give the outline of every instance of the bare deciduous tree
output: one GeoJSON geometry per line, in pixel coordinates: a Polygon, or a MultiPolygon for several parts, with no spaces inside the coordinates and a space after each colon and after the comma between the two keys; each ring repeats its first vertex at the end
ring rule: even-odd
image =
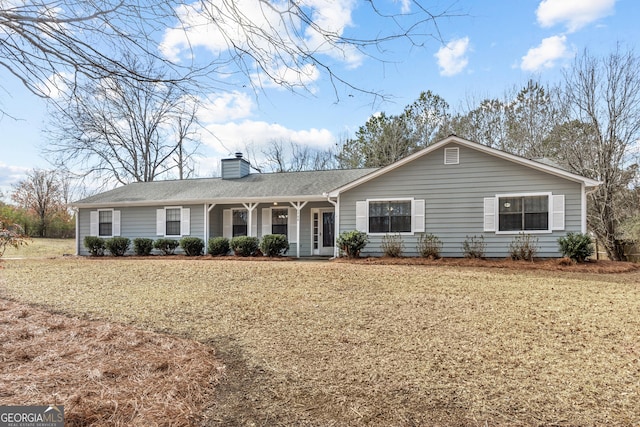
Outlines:
{"type": "Polygon", "coordinates": [[[623,247],[616,242],[621,238],[620,225],[629,213],[624,196],[633,180],[636,167],[631,150],[637,147],[640,136],[640,58],[632,51],[622,51],[619,45],[615,51],[604,57],[594,57],[586,50],[577,57],[572,67],[565,73],[564,96],[567,107],[567,121],[577,123],[564,131],[573,131],[572,137],[564,139],[566,144],[575,144],[568,159],[576,172],[603,182],[590,196],[589,222],[591,228],[611,259],[618,260],[624,259],[623,247]],[[585,129],[588,136],[584,137],[585,129]]]}
{"type": "MultiPolygon", "coordinates": [[[[194,97],[187,97],[178,86],[165,82],[160,74],[157,82],[143,81],[122,76],[115,76],[89,82],[69,92],[64,104],[65,108],[56,110],[52,115],[50,145],[45,150],[56,159],[57,164],[79,171],[85,176],[100,180],[104,185],[115,180],[122,184],[136,181],[143,182],[152,181],[159,177],[170,177],[174,171],[182,178],[189,173],[197,145],[189,144],[199,124],[197,118],[197,102],[194,97]]],[[[145,69],[141,74],[153,75],[153,68],[151,64],[140,65],[140,61],[132,60],[131,69],[145,69]]]]}
{"type": "Polygon", "coordinates": [[[437,20],[442,16],[454,16],[446,9],[427,8],[418,0],[403,2],[402,8],[382,1],[370,1],[360,6],[359,15],[376,22],[375,30],[362,25],[358,35],[344,33],[352,26],[350,8],[340,3],[296,2],[218,0],[214,2],[205,0],[188,3],[163,0],[124,1],[120,0],[61,0],[54,2],[42,0],[0,2],[0,66],[12,74],[37,96],[49,97],[52,91],[87,80],[124,77],[147,81],[157,79],[158,75],[146,75],[142,70],[130,67],[127,57],[151,58],[165,67],[164,81],[179,82],[197,80],[221,87],[237,84],[252,85],[257,88],[268,83],[294,89],[307,87],[315,74],[324,73],[335,85],[342,85],[351,90],[374,93],[342,78],[336,64],[357,61],[357,57],[378,57],[384,45],[402,39],[411,46],[421,46],[430,38],[440,40],[437,20]],[[205,27],[209,38],[216,38],[215,47],[205,46],[198,30],[205,27]],[[329,12],[338,13],[340,24],[330,17],[329,12]],[[322,10],[328,6],[335,8],[330,11],[322,10]]]}
{"type": "Polygon", "coordinates": [[[247,150],[249,154],[249,160],[253,168],[260,173],[273,172],[279,173],[284,172],[292,172],[335,169],[337,166],[334,153],[331,149],[324,150],[311,148],[307,145],[299,144],[292,141],[271,140],[262,151],[262,156],[263,160],[259,160],[255,155],[251,149],[247,150]]]}
{"type": "Polygon", "coordinates": [[[56,171],[52,170],[45,170],[35,169],[27,173],[27,178],[14,185],[14,190],[11,197],[14,202],[21,208],[35,213],[39,221],[37,233],[41,237],[46,237],[47,233],[47,225],[50,218],[56,213],[66,208],[64,197],[64,192],[68,185],[68,179],[56,171]]]}

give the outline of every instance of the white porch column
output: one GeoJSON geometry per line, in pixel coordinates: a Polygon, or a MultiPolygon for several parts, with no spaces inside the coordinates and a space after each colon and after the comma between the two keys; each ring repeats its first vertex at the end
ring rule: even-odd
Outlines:
{"type": "Polygon", "coordinates": [[[253,212],[258,205],[260,203],[254,203],[248,202],[250,203],[242,203],[242,205],[246,208],[248,212],[248,216],[247,220],[248,220],[247,234],[248,236],[257,237],[257,234],[256,236],[252,236],[253,224],[253,212]]]}
{"type": "Polygon", "coordinates": [[[339,253],[339,249],[337,244],[337,240],[339,231],[339,206],[336,198],[336,201],[331,200],[327,194],[327,201],[333,205],[335,210],[334,217],[334,254],[333,258],[337,258],[339,253]]]}
{"type": "Polygon", "coordinates": [[[208,205],[206,202],[204,205],[204,226],[205,224],[204,231],[204,253],[206,256],[208,249],[208,240],[210,232],[210,215],[209,215],[211,211],[214,207],[215,203],[208,205]]]}
{"type": "Polygon", "coordinates": [[[290,203],[296,210],[296,224],[297,222],[296,231],[296,257],[299,258],[300,256],[300,220],[301,214],[300,216],[301,209],[307,204],[306,200],[305,202],[290,202],[290,203]]]}

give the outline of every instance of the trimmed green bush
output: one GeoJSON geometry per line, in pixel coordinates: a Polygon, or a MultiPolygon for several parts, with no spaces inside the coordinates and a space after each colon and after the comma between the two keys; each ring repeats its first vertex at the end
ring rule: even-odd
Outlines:
{"type": "Polygon", "coordinates": [[[442,246],[442,243],[436,235],[429,233],[425,233],[427,234],[420,235],[417,246],[417,250],[421,257],[433,259],[439,259],[442,246]]]}
{"type": "Polygon", "coordinates": [[[170,255],[174,254],[175,250],[179,245],[179,242],[175,240],[166,238],[161,238],[154,241],[153,247],[161,251],[165,255],[170,255]]]}
{"type": "Polygon", "coordinates": [[[217,237],[208,239],[208,254],[215,256],[222,256],[227,255],[230,249],[229,239],[225,237],[217,237]]]}
{"type": "Polygon", "coordinates": [[[538,238],[529,234],[521,233],[513,239],[509,246],[509,252],[512,260],[520,260],[533,261],[538,251],[538,238]]]}
{"type": "Polygon", "coordinates": [[[96,236],[86,236],[84,239],[84,246],[89,252],[91,256],[103,256],[106,247],[104,239],[96,236]]]}
{"type": "Polygon", "coordinates": [[[260,244],[260,249],[264,255],[270,257],[283,256],[289,250],[290,246],[288,241],[285,235],[277,234],[264,235],[260,244]]]}
{"type": "Polygon", "coordinates": [[[360,231],[355,230],[351,231],[346,231],[340,234],[337,239],[337,243],[340,249],[345,253],[347,257],[351,258],[355,258],[359,257],[362,249],[366,246],[369,241],[367,234],[360,231]]]}
{"type": "Polygon", "coordinates": [[[204,242],[201,238],[195,237],[183,237],[179,242],[180,246],[183,250],[187,256],[198,256],[202,254],[204,247],[204,242]]]}
{"type": "Polygon", "coordinates": [[[153,240],[149,238],[135,238],[133,241],[134,253],[139,256],[149,256],[153,248],[153,240]]]}
{"type": "Polygon", "coordinates": [[[394,235],[386,234],[383,238],[381,246],[383,250],[384,255],[388,257],[401,257],[403,253],[404,249],[404,245],[400,235],[396,234],[394,235]]]}
{"type": "Polygon", "coordinates": [[[230,248],[234,251],[235,255],[244,257],[256,255],[259,249],[260,240],[256,237],[244,236],[238,236],[230,239],[230,248]]]}
{"type": "Polygon", "coordinates": [[[591,238],[589,235],[581,233],[576,233],[570,232],[565,236],[558,239],[559,246],[563,256],[568,257],[577,262],[584,262],[594,253],[594,249],[591,238]]]}
{"type": "Polygon", "coordinates": [[[110,252],[112,256],[119,257],[124,256],[131,244],[130,239],[125,237],[113,237],[105,241],[105,245],[106,249],[110,252]]]}
{"type": "Polygon", "coordinates": [[[467,234],[465,241],[463,243],[463,253],[466,258],[477,258],[481,259],[485,258],[486,245],[484,241],[484,236],[474,236],[469,237],[467,234]]]}

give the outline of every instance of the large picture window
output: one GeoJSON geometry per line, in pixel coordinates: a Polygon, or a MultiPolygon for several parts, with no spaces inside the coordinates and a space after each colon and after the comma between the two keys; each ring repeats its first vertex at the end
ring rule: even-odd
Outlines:
{"type": "Polygon", "coordinates": [[[272,209],[271,212],[272,216],[271,221],[272,234],[279,234],[287,236],[288,230],[288,209],[272,209]]]}
{"type": "Polygon", "coordinates": [[[98,236],[113,236],[113,210],[102,210],[98,212],[98,236]]]}
{"type": "Polygon", "coordinates": [[[369,224],[369,233],[391,233],[412,232],[411,214],[411,201],[370,201],[368,214],[369,224]]]}
{"type": "Polygon", "coordinates": [[[539,230],[549,230],[549,198],[546,194],[541,196],[502,197],[498,199],[499,223],[499,231],[516,231],[539,230]]]}
{"type": "Polygon", "coordinates": [[[247,236],[247,228],[248,220],[247,222],[248,215],[247,210],[243,209],[232,210],[232,237],[241,236],[247,236]]]}

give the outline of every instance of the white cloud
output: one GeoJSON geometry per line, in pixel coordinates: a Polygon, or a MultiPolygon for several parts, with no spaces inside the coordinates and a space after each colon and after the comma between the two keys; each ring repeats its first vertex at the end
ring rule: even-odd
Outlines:
{"type": "Polygon", "coordinates": [[[539,5],[536,12],[538,23],[543,27],[550,27],[559,24],[565,24],[568,32],[574,32],[594,21],[613,13],[616,0],[543,0],[539,5]]]}
{"type": "Polygon", "coordinates": [[[252,113],[254,105],[253,101],[247,94],[236,91],[225,93],[221,95],[211,95],[202,101],[202,107],[199,112],[199,116],[200,120],[206,123],[222,123],[234,120],[243,119],[249,117],[252,113]]]}
{"type": "Polygon", "coordinates": [[[323,149],[331,147],[335,142],[335,138],[329,130],[312,128],[307,130],[293,130],[279,124],[273,124],[262,121],[245,120],[239,123],[233,122],[207,125],[209,134],[203,135],[203,143],[214,150],[221,157],[227,156],[237,151],[243,152],[249,146],[258,153],[272,141],[294,142],[303,145],[307,145],[313,148],[323,149]]]}
{"type": "Polygon", "coordinates": [[[69,73],[64,72],[62,73],[54,74],[48,77],[46,81],[38,85],[40,90],[50,98],[54,99],[58,99],[65,93],[69,92],[69,86],[67,85],[67,81],[73,78],[73,75],[69,73]]]}
{"type": "Polygon", "coordinates": [[[405,14],[410,12],[411,10],[411,0],[394,0],[395,2],[399,2],[401,5],[401,13],[405,14]]]}
{"type": "Polygon", "coordinates": [[[566,47],[566,36],[562,35],[563,36],[554,36],[543,39],[540,45],[537,47],[529,49],[526,55],[522,57],[520,68],[526,71],[537,71],[543,68],[550,68],[554,66],[557,60],[570,57],[573,55],[566,47]]]}
{"type": "MultiPolygon", "coordinates": [[[[213,4],[203,0],[189,5],[181,5],[176,8],[176,13],[182,24],[167,30],[159,47],[164,56],[174,61],[189,59],[199,47],[218,57],[223,57],[227,54],[234,55],[232,45],[257,55],[263,54],[261,66],[266,68],[267,73],[285,79],[295,85],[317,80],[319,76],[318,70],[311,70],[309,64],[304,56],[304,52],[310,52],[315,55],[326,55],[342,62],[349,68],[359,67],[364,57],[356,49],[347,45],[339,47],[333,46],[313,27],[284,12],[289,6],[287,2],[268,2],[268,7],[262,2],[251,0],[238,0],[213,4]],[[247,29],[237,26],[237,20],[244,20],[259,29],[248,36],[247,29]],[[290,56],[282,53],[286,50],[303,53],[290,56]],[[278,41],[283,47],[274,47],[274,40],[278,41]],[[287,68],[293,71],[283,73],[287,68]]],[[[305,13],[310,16],[316,26],[330,34],[341,36],[347,27],[352,26],[351,13],[356,5],[355,0],[306,0],[303,7],[305,13]]],[[[266,80],[264,74],[260,80],[266,80]]]]}
{"type": "Polygon", "coordinates": [[[9,165],[0,161],[0,190],[4,195],[7,201],[10,197],[12,190],[12,185],[16,184],[20,181],[26,178],[26,174],[31,168],[9,165]]]}
{"type": "Polygon", "coordinates": [[[437,58],[440,69],[440,75],[447,76],[453,76],[463,71],[468,64],[468,59],[466,55],[469,49],[469,38],[467,37],[453,40],[446,45],[440,48],[434,56],[437,58]]]}

